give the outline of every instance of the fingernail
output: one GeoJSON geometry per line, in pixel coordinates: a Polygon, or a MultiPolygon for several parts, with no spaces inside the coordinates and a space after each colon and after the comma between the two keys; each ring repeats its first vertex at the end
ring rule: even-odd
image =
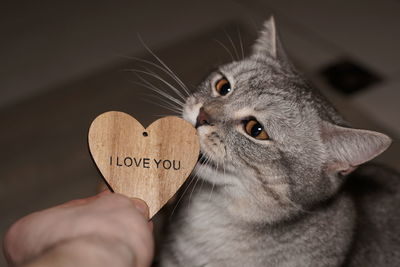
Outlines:
{"type": "Polygon", "coordinates": [[[147,219],[149,216],[149,209],[146,203],[142,200],[137,198],[133,198],[134,204],[135,206],[141,214],[143,214],[147,219]]]}

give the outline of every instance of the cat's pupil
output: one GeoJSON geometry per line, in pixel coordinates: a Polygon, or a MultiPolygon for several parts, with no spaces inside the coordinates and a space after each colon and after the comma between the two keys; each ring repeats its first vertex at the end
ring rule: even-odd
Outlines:
{"type": "Polygon", "coordinates": [[[222,85],[220,90],[220,94],[223,95],[224,95],[228,94],[231,90],[230,84],[228,83],[226,83],[222,85]]]}
{"type": "Polygon", "coordinates": [[[216,92],[220,95],[223,96],[224,96],[231,92],[232,90],[231,86],[228,80],[224,77],[222,78],[216,82],[215,87],[216,92]]]}
{"type": "Polygon", "coordinates": [[[260,123],[256,123],[251,129],[251,136],[253,137],[257,137],[263,130],[263,128],[261,124],[260,123]]]}

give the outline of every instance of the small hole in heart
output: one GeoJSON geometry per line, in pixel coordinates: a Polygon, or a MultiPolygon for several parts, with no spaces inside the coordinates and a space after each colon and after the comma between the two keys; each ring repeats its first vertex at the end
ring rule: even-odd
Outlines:
{"type": "Polygon", "coordinates": [[[143,132],[143,136],[146,137],[148,136],[148,133],[147,132],[143,132]]]}

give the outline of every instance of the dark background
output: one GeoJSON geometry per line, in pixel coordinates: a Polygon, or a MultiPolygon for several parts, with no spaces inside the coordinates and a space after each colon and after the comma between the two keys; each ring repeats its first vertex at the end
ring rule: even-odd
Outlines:
{"type": "MultiPolygon", "coordinates": [[[[97,114],[110,110],[120,110],[132,114],[146,125],[160,116],[172,113],[158,106],[160,102],[145,88],[134,84],[135,75],[124,70],[143,66],[129,57],[135,56],[153,60],[145,50],[138,37],[138,33],[150,48],[167,63],[191,89],[216,65],[229,60],[229,55],[218,41],[234,53],[229,36],[239,50],[239,33],[247,51],[264,19],[274,12],[284,44],[291,57],[300,70],[318,86],[347,118],[357,127],[383,131],[393,137],[395,144],[377,160],[399,169],[400,109],[398,105],[400,80],[400,0],[346,0],[324,1],[313,0],[301,1],[279,0],[125,1],[23,1],[0,2],[0,117],[0,236],[18,218],[30,212],[72,199],[92,195],[101,179],[90,157],[86,142],[88,127],[97,114]]],[[[4,260],[0,259],[0,266],[5,266],[4,260]]]]}

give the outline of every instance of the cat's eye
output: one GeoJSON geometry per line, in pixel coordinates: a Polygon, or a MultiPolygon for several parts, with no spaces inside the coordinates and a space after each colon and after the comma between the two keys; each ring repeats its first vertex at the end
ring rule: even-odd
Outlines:
{"type": "Polygon", "coordinates": [[[232,90],[231,85],[228,80],[224,77],[220,79],[215,83],[215,89],[219,95],[224,96],[231,92],[232,90]]]}
{"type": "Polygon", "coordinates": [[[252,137],[257,139],[260,140],[268,140],[269,138],[268,134],[266,132],[263,127],[258,121],[254,119],[252,119],[245,121],[245,123],[244,128],[246,133],[252,137]]]}

